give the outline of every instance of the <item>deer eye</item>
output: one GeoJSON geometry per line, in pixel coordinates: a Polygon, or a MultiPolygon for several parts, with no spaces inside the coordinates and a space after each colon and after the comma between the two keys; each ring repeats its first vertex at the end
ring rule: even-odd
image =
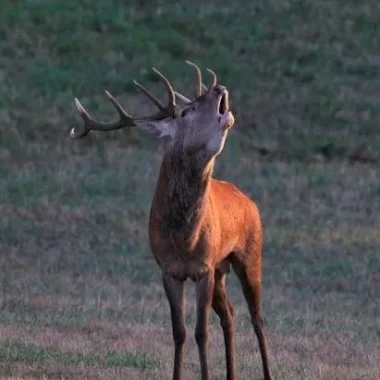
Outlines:
{"type": "Polygon", "coordinates": [[[190,111],[195,111],[195,107],[187,107],[189,108],[185,108],[181,113],[181,117],[185,117],[190,111]]]}

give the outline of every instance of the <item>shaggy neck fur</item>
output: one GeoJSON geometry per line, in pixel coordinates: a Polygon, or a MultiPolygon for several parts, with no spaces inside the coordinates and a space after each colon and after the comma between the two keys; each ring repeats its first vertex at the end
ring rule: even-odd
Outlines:
{"type": "Polygon", "coordinates": [[[165,219],[169,228],[177,230],[182,229],[192,229],[196,228],[200,220],[205,203],[214,165],[214,159],[203,164],[199,163],[206,160],[199,157],[200,152],[189,153],[185,154],[181,146],[175,145],[166,152],[163,161],[161,171],[162,175],[167,187],[166,198],[165,219]]]}

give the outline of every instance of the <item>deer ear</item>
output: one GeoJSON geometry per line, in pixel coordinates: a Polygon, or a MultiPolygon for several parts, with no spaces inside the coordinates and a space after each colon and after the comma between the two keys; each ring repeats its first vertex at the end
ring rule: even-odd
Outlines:
{"type": "Polygon", "coordinates": [[[140,129],[149,133],[153,134],[158,137],[169,137],[174,138],[176,131],[176,124],[174,120],[167,120],[156,121],[152,120],[135,120],[135,125],[140,129]]]}

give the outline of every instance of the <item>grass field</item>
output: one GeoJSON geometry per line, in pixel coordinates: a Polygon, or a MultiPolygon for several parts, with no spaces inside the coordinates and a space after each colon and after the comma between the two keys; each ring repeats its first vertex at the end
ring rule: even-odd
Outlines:
{"type": "MultiPolygon", "coordinates": [[[[159,94],[161,90],[149,69],[153,65],[171,78],[178,89],[187,94],[194,74],[183,62],[186,58],[215,70],[229,90],[237,123],[217,164],[216,176],[234,182],[259,204],[265,229],[264,266],[264,311],[274,377],[279,380],[376,380],[380,378],[380,26],[380,3],[376,0],[316,0],[200,1],[145,1],[143,6],[136,2],[73,0],[3,1],[0,10],[0,379],[168,379],[171,375],[173,354],[169,310],[161,284],[159,270],[151,256],[147,238],[147,225],[149,209],[164,145],[132,129],[104,134],[94,134],[83,140],[69,141],[68,129],[81,122],[75,112],[72,99],[76,96],[101,119],[117,117],[101,93],[106,88],[123,100],[132,114],[143,115],[151,110],[130,84],[135,77],[159,94]]],[[[236,278],[232,275],[227,286],[236,311],[238,371],[241,380],[262,378],[258,348],[236,278]]],[[[200,378],[195,341],[192,336],[195,319],[194,288],[189,284],[187,291],[187,315],[188,337],[184,369],[187,380],[200,378]]],[[[210,347],[212,379],[225,379],[222,334],[216,316],[212,316],[210,347]]]]}

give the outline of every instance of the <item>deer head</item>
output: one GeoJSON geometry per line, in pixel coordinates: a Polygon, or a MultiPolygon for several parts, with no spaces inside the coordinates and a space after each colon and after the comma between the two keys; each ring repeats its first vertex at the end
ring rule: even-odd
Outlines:
{"type": "Polygon", "coordinates": [[[84,122],[84,129],[77,131],[74,127],[69,135],[73,138],[82,138],[91,130],[113,130],[129,126],[136,126],[159,137],[169,137],[176,148],[180,147],[184,154],[199,154],[207,161],[219,154],[223,148],[227,133],[234,123],[234,118],[229,109],[228,90],[223,86],[217,84],[217,78],[214,72],[208,69],[212,77],[212,84],[207,88],[202,82],[201,72],[198,66],[191,62],[185,61],[190,65],[194,67],[197,73],[196,94],[194,99],[190,100],[174,90],[166,77],[153,67],[154,72],[158,75],[165,85],[168,93],[168,103],[165,107],[144,87],[135,81],[136,86],[149,97],[159,109],[159,113],[146,117],[134,118],[127,113],[113,96],[106,90],[106,94],[119,113],[120,120],[113,123],[106,123],[95,120],[84,108],[76,98],[75,104],[84,122]],[[183,108],[178,107],[175,102],[175,95],[185,103],[183,108]]]}
{"type": "Polygon", "coordinates": [[[221,152],[228,131],[232,126],[234,122],[233,116],[229,109],[228,91],[225,87],[217,84],[216,75],[210,70],[213,80],[209,88],[203,94],[202,91],[205,87],[201,81],[201,73],[199,67],[189,62],[187,62],[196,68],[197,72],[197,78],[196,97],[191,101],[176,91],[175,95],[186,103],[176,117],[160,120],[148,120],[138,121],[137,124],[141,129],[154,133],[160,136],[168,136],[173,140],[173,144],[181,147],[185,154],[193,154],[200,153],[208,158],[212,158],[221,152]]]}

